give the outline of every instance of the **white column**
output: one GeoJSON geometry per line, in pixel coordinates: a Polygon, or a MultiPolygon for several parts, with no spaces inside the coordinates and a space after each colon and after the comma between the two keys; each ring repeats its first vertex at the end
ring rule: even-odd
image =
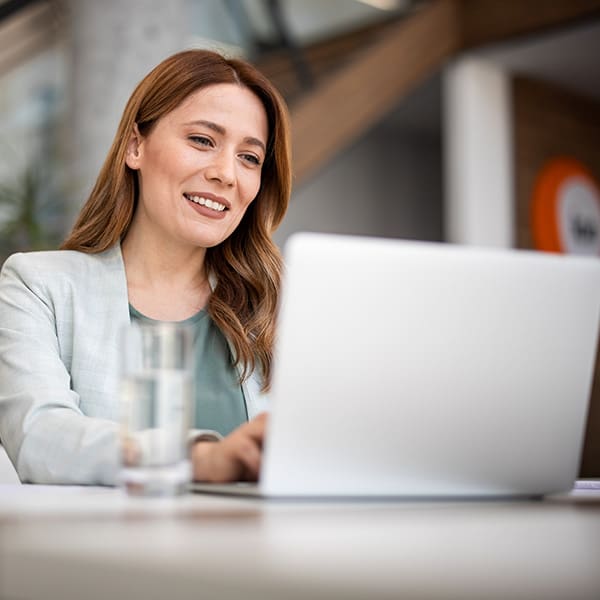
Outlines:
{"type": "Polygon", "coordinates": [[[72,171],[71,198],[73,214],[77,213],[92,187],[112,141],[125,104],[135,86],[149,70],[170,54],[183,49],[189,38],[186,0],[89,0],[71,0],[68,4],[71,22],[71,111],[69,139],[72,154],[71,163],[72,171]]]}
{"type": "Polygon", "coordinates": [[[466,57],[459,59],[448,67],[444,75],[443,107],[444,115],[445,220],[446,240],[455,243],[503,247],[512,247],[514,243],[514,212],[512,128],[512,116],[509,74],[486,60],[466,57]]]}

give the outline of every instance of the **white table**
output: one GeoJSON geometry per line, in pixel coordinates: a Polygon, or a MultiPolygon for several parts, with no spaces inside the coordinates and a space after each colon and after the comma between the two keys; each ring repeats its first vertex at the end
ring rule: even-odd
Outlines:
{"type": "Polygon", "coordinates": [[[536,502],[339,503],[327,502],[269,502],[195,495],[169,501],[129,499],[118,490],[95,488],[53,488],[30,486],[0,486],[0,599],[21,600],[118,599],[260,599],[375,598],[548,599],[600,599],[600,495],[591,493],[536,502]]]}

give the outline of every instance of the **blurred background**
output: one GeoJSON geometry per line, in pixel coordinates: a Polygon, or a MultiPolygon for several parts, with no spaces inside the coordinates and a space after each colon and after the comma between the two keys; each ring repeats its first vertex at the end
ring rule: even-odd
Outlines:
{"type": "MultiPolygon", "coordinates": [[[[138,81],[163,58],[185,48],[204,47],[247,58],[271,78],[290,104],[294,142],[294,188],[289,214],[275,236],[281,246],[294,231],[309,230],[600,255],[600,0],[115,0],[0,0],[0,260],[15,251],[57,247],[86,199],[110,144],[126,101],[138,81]]],[[[590,417],[582,475],[600,463],[600,402],[595,400],[590,417]]],[[[597,372],[594,396],[600,388],[597,372]]]]}
{"type": "MultiPolygon", "coordinates": [[[[86,198],[109,147],[125,103],[137,82],[164,57],[183,48],[206,47],[251,60],[272,79],[291,105],[294,139],[294,191],[290,211],[276,238],[281,245],[294,230],[311,230],[506,246],[535,246],[529,207],[539,169],[554,156],[572,155],[597,176],[600,169],[598,122],[600,98],[600,1],[546,0],[186,0],[0,0],[0,253],[57,246],[86,198]]],[[[587,251],[598,252],[591,242],[587,251]]]]}

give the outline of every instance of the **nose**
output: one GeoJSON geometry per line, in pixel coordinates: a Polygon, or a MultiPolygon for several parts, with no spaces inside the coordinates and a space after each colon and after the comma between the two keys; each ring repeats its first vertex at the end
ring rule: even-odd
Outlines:
{"type": "Polygon", "coordinates": [[[222,150],[213,154],[212,160],[209,165],[205,168],[205,175],[208,180],[213,181],[217,181],[226,186],[230,187],[234,184],[235,156],[231,155],[227,152],[222,150]]]}

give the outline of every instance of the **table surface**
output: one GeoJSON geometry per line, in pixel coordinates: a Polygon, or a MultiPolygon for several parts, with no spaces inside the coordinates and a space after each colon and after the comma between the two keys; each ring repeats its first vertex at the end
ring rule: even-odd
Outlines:
{"type": "Polygon", "coordinates": [[[121,490],[98,488],[0,485],[0,598],[26,600],[134,598],[270,599],[321,598],[487,598],[600,599],[600,492],[584,491],[539,501],[386,502],[269,501],[195,494],[173,499],[128,498],[121,490]]]}

